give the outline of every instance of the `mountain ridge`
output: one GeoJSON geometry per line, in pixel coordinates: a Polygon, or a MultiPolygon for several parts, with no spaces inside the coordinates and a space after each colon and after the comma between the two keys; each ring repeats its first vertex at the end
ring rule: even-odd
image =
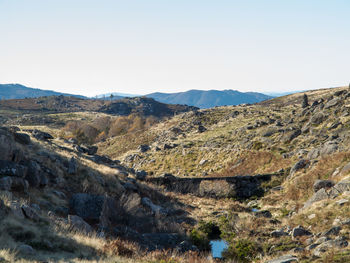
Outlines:
{"type": "Polygon", "coordinates": [[[53,95],[60,96],[58,95],[71,96],[81,98],[86,98],[85,96],[72,94],[58,92],[51,90],[45,90],[34,88],[29,87],[19,84],[16,83],[12,84],[0,84],[0,98],[5,99],[14,99],[33,98],[45,96],[55,96],[53,95]]]}
{"type": "Polygon", "coordinates": [[[255,92],[242,92],[235,90],[222,90],[224,91],[216,90],[189,90],[189,91],[174,93],[165,93],[157,92],[145,95],[146,97],[150,97],[164,103],[177,104],[185,104],[191,106],[195,106],[201,108],[209,108],[217,106],[233,105],[246,104],[244,103],[251,104],[259,102],[273,98],[273,97],[261,93],[255,92]]]}

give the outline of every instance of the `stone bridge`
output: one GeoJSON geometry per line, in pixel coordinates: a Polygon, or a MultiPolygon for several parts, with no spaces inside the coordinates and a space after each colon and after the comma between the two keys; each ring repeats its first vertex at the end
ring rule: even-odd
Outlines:
{"type": "Polygon", "coordinates": [[[262,174],[251,176],[252,175],[225,177],[195,177],[189,178],[181,177],[177,177],[170,175],[165,175],[161,177],[152,177],[147,179],[148,182],[159,185],[163,185],[167,190],[182,193],[184,194],[189,193],[199,196],[206,196],[216,198],[228,198],[246,199],[255,196],[261,196],[264,194],[264,190],[261,186],[261,182],[267,182],[271,180],[272,176],[282,176],[281,172],[272,174],[262,174]]]}

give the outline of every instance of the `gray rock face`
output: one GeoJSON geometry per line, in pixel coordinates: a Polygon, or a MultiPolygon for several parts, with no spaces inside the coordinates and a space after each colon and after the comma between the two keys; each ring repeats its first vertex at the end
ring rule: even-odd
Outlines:
{"type": "Polygon", "coordinates": [[[70,208],[80,217],[86,220],[99,220],[100,217],[102,212],[104,203],[105,201],[105,197],[100,195],[93,195],[82,193],[78,193],[80,194],[74,194],[71,199],[70,202],[70,208]]]}
{"type": "Polygon", "coordinates": [[[27,173],[27,167],[20,165],[14,162],[8,161],[0,160],[0,175],[14,176],[19,177],[25,177],[27,173]]]}
{"type": "Polygon", "coordinates": [[[31,142],[30,136],[26,134],[22,133],[14,133],[14,135],[15,141],[16,141],[21,144],[26,145],[30,144],[31,142]]]}
{"type": "Polygon", "coordinates": [[[102,226],[106,227],[112,223],[117,223],[121,220],[123,220],[121,210],[116,201],[111,198],[105,196],[99,195],[94,195],[83,193],[79,193],[73,195],[70,201],[70,210],[75,214],[82,218],[88,222],[98,222],[102,226]]]}
{"type": "Polygon", "coordinates": [[[68,174],[73,175],[77,173],[77,163],[75,158],[73,157],[72,157],[69,162],[68,165],[68,174]]]}
{"type": "Polygon", "coordinates": [[[268,263],[285,263],[298,262],[298,258],[292,255],[286,255],[282,256],[278,258],[267,261],[265,262],[268,263]]]}
{"type": "Polygon", "coordinates": [[[334,198],[347,191],[350,191],[350,178],[347,178],[339,182],[330,190],[329,195],[332,198],[334,198]]]}
{"type": "Polygon", "coordinates": [[[13,161],[15,156],[14,157],[16,150],[17,152],[17,147],[14,141],[12,133],[11,133],[6,129],[4,129],[0,127],[0,150],[1,148],[0,155],[0,160],[2,160],[13,161]]]}
{"type": "Polygon", "coordinates": [[[326,109],[333,107],[337,105],[341,102],[341,98],[337,97],[335,98],[334,98],[326,103],[324,107],[326,109]]]}
{"type": "Polygon", "coordinates": [[[316,181],[313,186],[314,192],[316,192],[321,189],[324,188],[330,188],[334,186],[334,182],[330,180],[316,180],[316,181]]]}
{"type": "Polygon", "coordinates": [[[324,200],[329,198],[329,195],[324,188],[322,188],[316,192],[312,197],[305,202],[303,209],[307,209],[308,208],[314,203],[319,201],[324,200]]]}
{"type": "Polygon", "coordinates": [[[309,236],[313,234],[309,231],[305,229],[301,226],[299,226],[294,228],[293,229],[291,234],[293,238],[294,237],[307,236],[309,236]]]}
{"type": "Polygon", "coordinates": [[[30,162],[26,162],[26,166],[28,167],[28,171],[26,176],[25,178],[28,182],[31,187],[37,187],[40,185],[41,177],[41,168],[39,164],[37,162],[33,161],[28,161],[30,162]]]}
{"type": "Polygon", "coordinates": [[[75,215],[68,215],[67,221],[68,219],[68,224],[72,225],[71,226],[71,229],[80,232],[84,232],[82,233],[88,234],[92,232],[92,227],[80,217],[75,215]]]}

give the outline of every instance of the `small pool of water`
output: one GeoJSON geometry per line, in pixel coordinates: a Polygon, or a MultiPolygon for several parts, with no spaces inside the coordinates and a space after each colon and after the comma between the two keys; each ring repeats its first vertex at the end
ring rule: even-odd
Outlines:
{"type": "Polygon", "coordinates": [[[212,257],[215,258],[220,258],[222,257],[222,253],[228,246],[228,244],[223,240],[212,240],[210,241],[212,257]]]}
{"type": "Polygon", "coordinates": [[[250,211],[254,212],[258,212],[260,210],[256,208],[252,208],[252,210],[250,211]]]}

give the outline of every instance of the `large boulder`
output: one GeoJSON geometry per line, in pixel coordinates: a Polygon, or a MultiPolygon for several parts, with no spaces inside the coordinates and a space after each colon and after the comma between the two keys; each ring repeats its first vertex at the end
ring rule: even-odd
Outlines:
{"type": "Polygon", "coordinates": [[[1,148],[0,155],[0,160],[5,160],[10,161],[14,159],[14,154],[17,148],[16,144],[13,137],[12,133],[11,133],[6,129],[2,127],[0,127],[0,150],[1,148]]]}
{"type": "Polygon", "coordinates": [[[294,228],[293,229],[291,234],[293,238],[294,237],[307,236],[309,236],[313,234],[309,231],[305,229],[301,226],[299,226],[294,228]]]}
{"type": "Polygon", "coordinates": [[[31,160],[31,161],[26,162],[22,162],[22,164],[24,164],[28,167],[28,171],[26,176],[25,177],[31,187],[38,187],[40,184],[41,179],[41,175],[42,171],[41,170],[41,166],[36,162],[31,160]]]}
{"type": "Polygon", "coordinates": [[[114,199],[105,196],[99,195],[95,195],[83,193],[79,193],[73,195],[70,200],[70,210],[75,214],[87,221],[95,223],[99,222],[103,226],[107,226],[111,223],[115,223],[123,219],[120,207],[114,199]]]}

